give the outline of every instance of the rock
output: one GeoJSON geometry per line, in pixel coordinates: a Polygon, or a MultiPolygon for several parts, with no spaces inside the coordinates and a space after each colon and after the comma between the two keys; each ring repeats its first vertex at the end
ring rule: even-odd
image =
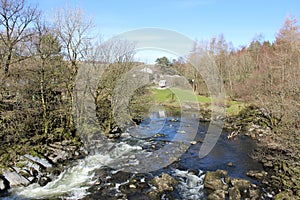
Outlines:
{"type": "Polygon", "coordinates": [[[232,200],[240,200],[241,199],[241,195],[239,189],[237,187],[233,187],[229,189],[229,199],[232,200]]]}
{"type": "Polygon", "coordinates": [[[161,137],[165,137],[165,134],[159,133],[156,134],[152,137],[156,138],[161,137]]]}
{"type": "Polygon", "coordinates": [[[71,156],[70,153],[66,151],[68,149],[66,149],[60,144],[52,144],[49,146],[47,146],[47,154],[44,156],[46,157],[54,163],[54,164],[61,163],[66,160],[67,160],[72,157],[71,156]]]}
{"type": "Polygon", "coordinates": [[[204,188],[207,189],[214,191],[217,190],[227,190],[230,181],[230,177],[228,175],[227,171],[223,170],[218,170],[215,172],[207,172],[204,179],[204,188]]]}
{"type": "Polygon", "coordinates": [[[190,144],[193,145],[197,144],[197,141],[191,141],[190,144]]]}
{"type": "Polygon", "coordinates": [[[283,191],[285,192],[281,192],[275,195],[274,200],[294,200],[294,199],[296,200],[296,198],[293,198],[293,195],[291,191],[283,191]]]}
{"type": "Polygon", "coordinates": [[[119,183],[123,183],[130,179],[132,176],[132,174],[126,172],[120,171],[117,172],[110,175],[112,177],[109,180],[112,182],[119,183]]]}
{"type": "Polygon", "coordinates": [[[119,134],[123,131],[118,127],[116,126],[112,131],[111,129],[111,133],[115,134],[119,134]]]}
{"type": "Polygon", "coordinates": [[[266,177],[268,173],[264,171],[254,171],[252,170],[248,172],[247,171],[246,175],[253,178],[260,180],[261,180],[265,177],[266,177]]]}
{"type": "Polygon", "coordinates": [[[9,182],[10,187],[17,186],[28,186],[30,183],[31,182],[24,177],[15,172],[4,171],[3,174],[4,178],[9,182]]]}
{"type": "Polygon", "coordinates": [[[233,178],[231,181],[232,185],[242,189],[247,189],[251,186],[251,182],[248,180],[237,178],[233,178]]]}
{"type": "Polygon", "coordinates": [[[148,183],[144,182],[138,182],[134,185],[137,187],[139,188],[137,189],[149,189],[150,187],[148,183]]]}
{"type": "Polygon", "coordinates": [[[10,182],[3,177],[5,176],[0,175],[0,192],[2,192],[8,190],[10,188],[9,183],[10,182]]]}
{"type": "Polygon", "coordinates": [[[52,163],[51,165],[46,159],[37,157],[38,156],[34,156],[27,154],[25,154],[24,157],[28,159],[32,162],[37,164],[41,166],[43,166],[43,168],[52,167],[52,163]]]}
{"type": "Polygon", "coordinates": [[[251,199],[252,200],[259,200],[260,198],[260,190],[258,189],[252,189],[252,187],[249,191],[249,196],[251,199]]]}
{"type": "Polygon", "coordinates": [[[153,185],[157,188],[156,189],[152,190],[148,193],[148,196],[152,199],[161,199],[160,197],[161,195],[166,193],[167,192],[172,192],[177,185],[178,185],[178,181],[176,181],[173,177],[168,174],[164,173],[162,173],[161,177],[154,177],[154,179],[152,181],[153,185]]]}
{"type": "MultiPolygon", "coordinates": [[[[128,193],[127,198],[123,198],[123,199],[127,199],[142,200],[151,200],[147,195],[143,193],[138,192],[133,194],[129,194],[128,193]]],[[[120,198],[117,199],[120,200],[120,198]]]]}
{"type": "Polygon", "coordinates": [[[126,132],[125,132],[121,134],[121,137],[126,138],[131,138],[131,137],[130,133],[126,132]]]}
{"type": "Polygon", "coordinates": [[[256,139],[256,134],[255,133],[251,133],[250,136],[252,139],[256,139]]]}
{"type": "Polygon", "coordinates": [[[273,167],[273,162],[271,161],[267,161],[263,163],[264,167],[268,167],[266,168],[270,167],[269,168],[273,167]]]}
{"type": "Polygon", "coordinates": [[[119,187],[120,191],[125,194],[128,194],[137,192],[137,187],[135,185],[127,183],[128,184],[124,184],[119,187]]]}
{"type": "Polygon", "coordinates": [[[40,186],[44,186],[48,184],[50,181],[51,183],[51,178],[44,176],[43,176],[39,178],[38,183],[40,186]]]}
{"type": "Polygon", "coordinates": [[[110,139],[117,139],[121,137],[121,134],[119,133],[111,133],[106,136],[110,139]]]}
{"type": "Polygon", "coordinates": [[[225,195],[226,195],[224,190],[215,190],[213,193],[209,194],[207,199],[210,200],[225,200],[225,195]]]}
{"type": "Polygon", "coordinates": [[[251,186],[251,182],[248,180],[236,178],[233,178],[231,181],[232,186],[237,188],[240,192],[242,196],[246,194],[246,192],[247,194],[251,186]]]}
{"type": "Polygon", "coordinates": [[[161,193],[157,190],[152,190],[146,194],[151,198],[149,199],[156,199],[154,200],[158,199],[162,199],[160,197],[161,193]]]}
{"type": "Polygon", "coordinates": [[[227,166],[232,167],[234,166],[233,162],[229,162],[228,164],[227,162],[227,166]]]}
{"type": "Polygon", "coordinates": [[[36,177],[31,176],[26,179],[28,179],[30,183],[35,183],[37,179],[36,178],[36,177]]]}
{"type": "Polygon", "coordinates": [[[4,180],[0,179],[0,191],[4,191],[6,188],[5,183],[4,185],[4,180]]]}
{"type": "Polygon", "coordinates": [[[96,177],[100,177],[98,178],[102,180],[105,181],[105,179],[109,177],[111,178],[112,176],[111,170],[113,169],[106,167],[102,167],[100,168],[95,170],[95,172],[94,172],[96,177]]]}
{"type": "Polygon", "coordinates": [[[50,167],[52,168],[47,168],[47,170],[45,170],[51,174],[51,175],[55,176],[59,176],[62,171],[62,169],[55,167],[50,167]]]}
{"type": "Polygon", "coordinates": [[[116,139],[121,137],[122,131],[119,127],[115,127],[108,135],[108,138],[111,139],[116,139]]]}
{"type": "Polygon", "coordinates": [[[161,177],[155,177],[152,181],[154,186],[156,186],[159,192],[169,191],[173,191],[174,189],[178,184],[178,183],[174,178],[169,175],[165,173],[164,174],[163,172],[161,177]]]}

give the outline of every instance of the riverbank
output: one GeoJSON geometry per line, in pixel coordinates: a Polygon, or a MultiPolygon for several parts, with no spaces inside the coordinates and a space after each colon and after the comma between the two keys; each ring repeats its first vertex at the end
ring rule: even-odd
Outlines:
{"type": "MultiPolygon", "coordinates": [[[[230,140],[234,140],[237,135],[245,135],[256,141],[257,147],[251,155],[252,158],[262,163],[267,174],[264,179],[260,180],[268,193],[276,199],[281,199],[285,197],[294,198],[296,199],[300,197],[300,180],[299,176],[300,172],[300,145],[299,135],[295,132],[287,130],[280,130],[281,133],[275,132],[278,130],[272,130],[273,126],[272,125],[274,119],[272,119],[266,114],[264,110],[256,106],[248,104],[242,102],[226,100],[226,118],[224,128],[230,134],[226,137],[230,140]]],[[[163,90],[152,89],[152,96],[156,102],[166,107],[170,107],[180,113],[180,104],[174,93],[174,92],[182,96],[190,96],[191,108],[193,103],[200,105],[200,121],[209,122],[211,117],[210,104],[211,98],[192,94],[191,92],[175,89],[177,91],[167,89],[163,90]]]]}
{"type": "Polygon", "coordinates": [[[41,186],[45,186],[50,182],[58,177],[65,169],[69,164],[78,159],[84,158],[87,154],[87,152],[83,147],[83,145],[78,137],[70,139],[64,139],[61,141],[56,141],[45,143],[36,144],[31,146],[27,145],[20,147],[20,145],[13,145],[4,149],[2,146],[0,176],[0,196],[6,196],[9,189],[22,186],[29,186],[30,184],[37,183],[41,186]]]}
{"type": "MultiPolygon", "coordinates": [[[[276,199],[281,199],[285,197],[294,198],[296,199],[300,197],[300,180],[299,176],[300,172],[300,147],[299,134],[286,130],[281,131],[281,133],[275,133],[275,130],[272,130],[272,122],[269,116],[266,115],[264,110],[252,105],[248,105],[244,103],[228,100],[226,103],[226,121],[224,127],[230,134],[226,137],[229,139],[233,139],[237,136],[243,134],[253,139],[257,142],[257,147],[251,155],[253,159],[257,160],[263,164],[264,168],[268,175],[264,179],[260,180],[262,183],[264,188],[276,199]]],[[[164,105],[179,109],[179,104],[174,99],[170,99],[171,91],[165,90],[153,90],[155,99],[164,105]]],[[[210,116],[211,118],[209,107],[210,98],[196,95],[197,96],[196,101],[201,106],[200,115],[201,121],[210,121],[210,116]]]]}
{"type": "Polygon", "coordinates": [[[227,136],[231,139],[234,139],[234,136],[240,134],[244,134],[257,141],[257,147],[251,155],[253,159],[257,160],[262,163],[267,174],[267,176],[261,180],[261,182],[266,191],[272,195],[276,199],[299,199],[300,195],[300,180],[299,176],[300,172],[300,166],[299,141],[296,133],[285,133],[279,134],[274,132],[269,126],[270,118],[266,117],[263,110],[255,106],[249,106],[238,114],[227,118],[226,129],[230,131],[231,135],[227,136]]]}

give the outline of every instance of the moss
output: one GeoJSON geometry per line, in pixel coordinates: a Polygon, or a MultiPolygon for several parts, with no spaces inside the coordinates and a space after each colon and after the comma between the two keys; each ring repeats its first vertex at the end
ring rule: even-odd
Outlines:
{"type": "Polygon", "coordinates": [[[16,167],[21,168],[25,167],[27,164],[24,162],[17,162],[16,165],[16,167]]]}
{"type": "Polygon", "coordinates": [[[286,191],[282,192],[278,194],[274,197],[274,200],[296,200],[296,197],[293,197],[293,195],[291,191],[286,191]]]}

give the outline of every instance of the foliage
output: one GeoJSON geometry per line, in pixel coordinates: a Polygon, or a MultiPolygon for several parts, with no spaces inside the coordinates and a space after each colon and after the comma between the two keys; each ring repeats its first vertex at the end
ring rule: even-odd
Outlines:
{"type": "Polygon", "coordinates": [[[157,65],[166,66],[171,66],[171,63],[168,58],[164,56],[165,57],[157,58],[155,62],[156,62],[157,65]]]}

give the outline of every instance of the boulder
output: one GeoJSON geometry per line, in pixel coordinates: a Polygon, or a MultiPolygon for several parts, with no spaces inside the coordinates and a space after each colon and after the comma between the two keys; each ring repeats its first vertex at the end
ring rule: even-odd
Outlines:
{"type": "Polygon", "coordinates": [[[3,174],[4,178],[9,182],[10,187],[17,186],[28,186],[30,183],[30,181],[24,177],[13,171],[13,172],[8,171],[4,171],[3,174]]]}
{"type": "Polygon", "coordinates": [[[244,191],[249,189],[251,186],[251,182],[248,180],[237,178],[233,178],[231,181],[232,186],[237,188],[237,190],[238,188],[240,192],[244,192],[244,191]]]}
{"type": "Polygon", "coordinates": [[[246,175],[253,178],[260,180],[261,180],[265,177],[266,177],[268,173],[264,171],[256,171],[252,170],[248,172],[247,171],[246,175]]]}
{"type": "Polygon", "coordinates": [[[229,199],[232,200],[240,200],[241,199],[241,195],[239,189],[237,187],[233,187],[229,189],[229,199]]]}
{"type": "Polygon", "coordinates": [[[226,195],[224,190],[215,190],[213,193],[209,194],[207,199],[210,200],[225,200],[225,197],[226,195]]]}
{"type": "Polygon", "coordinates": [[[128,183],[126,184],[124,184],[119,187],[119,190],[124,194],[130,194],[135,193],[137,192],[137,188],[136,185],[128,183]]]}
{"type": "Polygon", "coordinates": [[[230,181],[230,177],[228,175],[227,171],[223,170],[218,170],[215,172],[207,172],[204,179],[204,188],[210,190],[214,191],[219,190],[227,190],[230,181]]]}
{"type": "Polygon", "coordinates": [[[252,183],[248,180],[237,178],[233,178],[231,181],[232,186],[238,189],[239,190],[242,197],[250,197],[250,189],[256,188],[256,185],[252,184],[250,184],[252,183]]]}
{"type": "Polygon", "coordinates": [[[29,154],[27,154],[23,156],[32,162],[40,166],[42,166],[42,168],[52,167],[52,166],[46,159],[37,157],[38,156],[33,156],[29,154]]]}
{"type": "Polygon", "coordinates": [[[152,180],[153,184],[153,185],[157,187],[158,191],[162,192],[165,191],[173,191],[176,186],[178,185],[178,181],[177,181],[171,176],[165,173],[164,174],[163,172],[161,177],[156,177],[152,180]]]}
{"type": "Polygon", "coordinates": [[[5,179],[4,176],[0,175],[0,192],[8,190],[10,187],[9,188],[9,184],[8,180],[5,179]]]}
{"type": "Polygon", "coordinates": [[[110,175],[112,177],[109,180],[112,182],[119,183],[123,183],[130,179],[132,176],[132,174],[126,172],[120,171],[117,172],[110,175]]]}
{"type": "Polygon", "coordinates": [[[162,173],[161,177],[155,176],[152,181],[153,184],[156,188],[147,193],[148,196],[152,199],[161,199],[161,195],[167,193],[165,192],[170,192],[174,191],[174,188],[178,185],[178,181],[173,178],[173,177],[168,174],[164,173],[162,173]]]}
{"type": "Polygon", "coordinates": [[[40,186],[44,186],[48,184],[50,181],[51,183],[51,178],[47,177],[48,176],[43,176],[39,178],[38,183],[40,186]]]}
{"type": "Polygon", "coordinates": [[[82,158],[87,155],[87,153],[85,149],[81,147],[82,148],[79,148],[70,141],[66,140],[67,141],[57,142],[53,143],[46,146],[46,153],[42,156],[45,157],[51,164],[55,165],[63,163],[67,161],[72,160],[79,158],[82,158]]]}
{"type": "Polygon", "coordinates": [[[251,200],[259,200],[260,198],[260,190],[259,189],[255,189],[251,188],[250,190],[249,188],[249,196],[251,200]]]}

